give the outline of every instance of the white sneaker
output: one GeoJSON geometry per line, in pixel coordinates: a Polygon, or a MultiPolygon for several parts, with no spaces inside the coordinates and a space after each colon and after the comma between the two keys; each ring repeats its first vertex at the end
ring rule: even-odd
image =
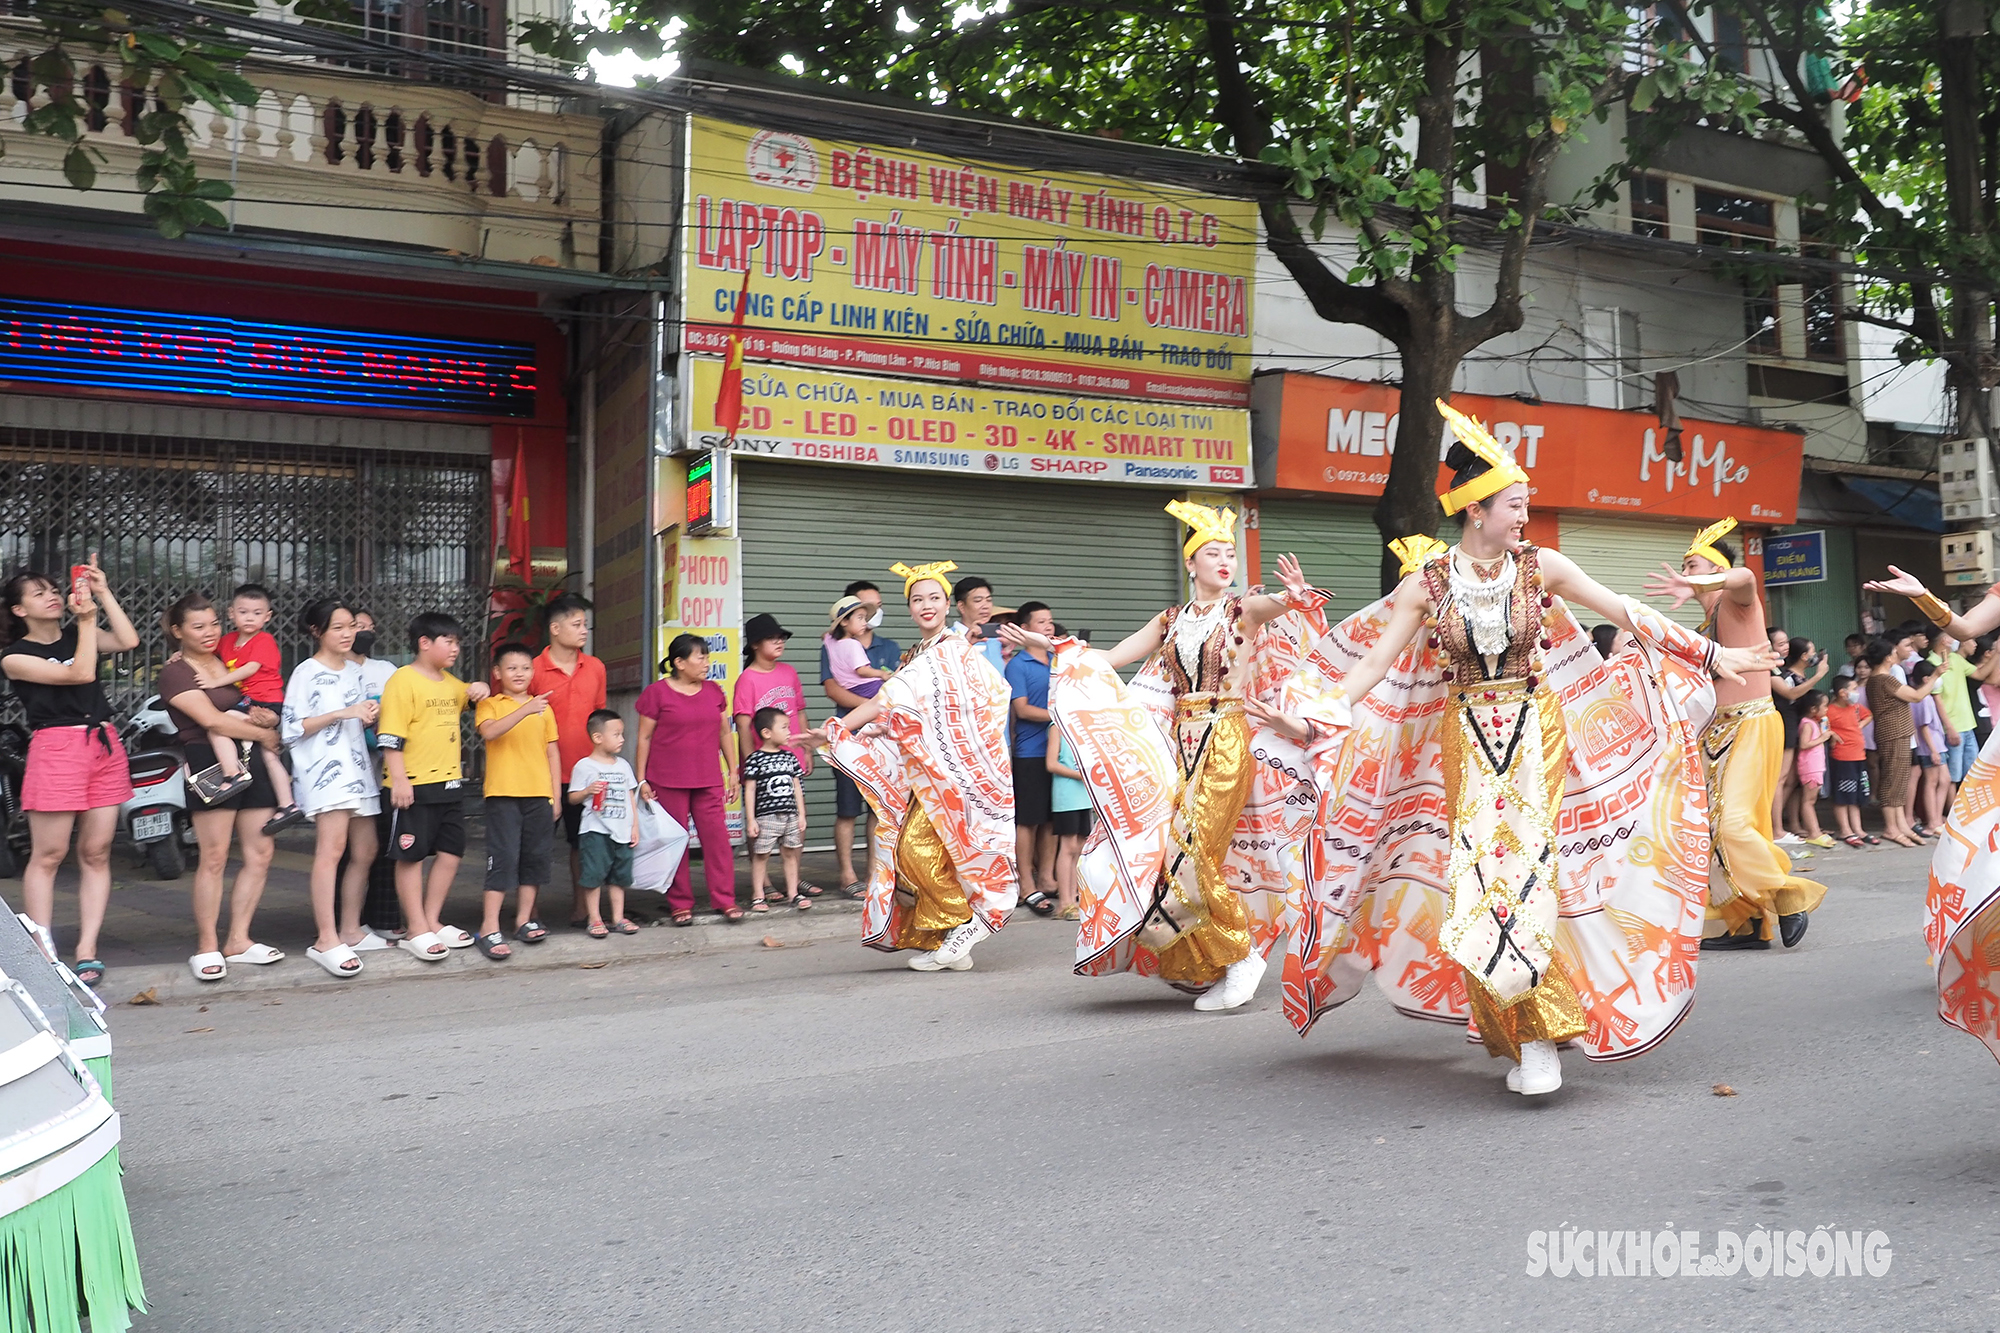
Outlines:
{"type": "Polygon", "coordinates": [[[1229,1010],[1248,1002],[1253,996],[1266,969],[1266,962],[1254,948],[1245,958],[1229,966],[1223,978],[1193,1002],[1196,1010],[1206,1012],[1229,1010]]]}
{"type": "Polygon", "coordinates": [[[1560,1058],[1554,1043],[1544,1040],[1538,1040],[1522,1046],[1520,1063],[1507,1074],[1506,1082],[1507,1090],[1525,1095],[1542,1095],[1559,1089],[1561,1085],[1560,1058]]]}
{"type": "Polygon", "coordinates": [[[971,949],[990,934],[983,922],[976,917],[949,931],[936,953],[939,966],[948,966],[967,958],[971,949]]]}
{"type": "Polygon", "coordinates": [[[945,964],[939,961],[936,951],[920,951],[913,954],[908,963],[909,969],[924,972],[933,972],[943,969],[945,964]]]}

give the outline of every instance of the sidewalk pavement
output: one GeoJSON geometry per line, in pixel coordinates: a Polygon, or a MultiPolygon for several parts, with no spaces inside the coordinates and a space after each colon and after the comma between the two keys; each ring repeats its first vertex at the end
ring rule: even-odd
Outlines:
{"type": "MultiPolygon", "coordinates": [[[[860,903],[841,898],[833,853],[806,853],[800,878],[825,890],[808,912],[775,903],[763,915],[749,910],[749,857],[737,848],[737,900],[746,910],[743,922],[731,925],[709,908],[700,865],[695,870],[696,918],[689,929],[670,926],[663,894],[636,891],[627,894],[627,916],[643,927],[638,935],[595,940],[571,925],[571,891],[566,847],[558,837],[554,887],[541,890],[535,913],[551,934],[538,946],[512,939],[514,905],[510,894],[500,918],[514,955],[505,961],[484,959],[475,946],[456,951],[444,962],[427,963],[396,949],[363,953],[364,973],[352,981],[332,977],[304,955],[315,936],[308,892],[314,833],[309,826],[283,832],[251,932],[254,939],[285,951],[286,959],[266,966],[235,965],[221,983],[198,982],[186,964],[195,947],[189,904],[193,864],[175,881],[154,880],[129,845],[113,847],[113,893],[100,941],[100,957],[108,969],[101,993],[115,1004],[150,988],[161,1002],[233,991],[355,986],[386,978],[454,975],[471,968],[559,968],[697,953],[722,948],[783,947],[859,936],[860,903]]],[[[485,853],[483,819],[471,805],[467,813],[468,848],[443,914],[444,922],[475,934],[481,922],[485,853]]],[[[77,936],[74,859],[57,879],[56,933],[65,961],[71,957],[77,936]]],[[[0,879],[0,898],[20,911],[20,883],[0,879]]],[[[227,928],[229,895],[238,865],[233,859],[225,878],[223,929],[227,928]]],[[[771,857],[778,888],[784,885],[780,857],[771,857]]]]}

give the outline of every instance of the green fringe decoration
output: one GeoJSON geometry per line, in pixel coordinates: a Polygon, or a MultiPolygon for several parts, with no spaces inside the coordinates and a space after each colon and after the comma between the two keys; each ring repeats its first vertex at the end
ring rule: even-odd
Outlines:
{"type": "MultiPolygon", "coordinates": [[[[92,1333],[122,1333],[130,1327],[128,1308],[145,1312],[144,1295],[121,1178],[119,1152],[115,1149],[64,1188],[0,1220],[0,1333],[82,1333],[82,1318],[88,1316],[92,1333]]],[[[84,1062],[110,1097],[110,1073],[108,1056],[84,1062]]]]}

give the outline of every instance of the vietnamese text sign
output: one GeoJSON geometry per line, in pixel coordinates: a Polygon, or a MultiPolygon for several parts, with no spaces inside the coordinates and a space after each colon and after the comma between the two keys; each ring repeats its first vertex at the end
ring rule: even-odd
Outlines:
{"type": "Polygon", "coordinates": [[[1035,173],[908,151],[749,128],[698,117],[692,122],[684,254],[687,351],[723,353],[746,270],[750,277],[744,353],[754,359],[1083,393],[1232,407],[1249,399],[1251,306],[1259,234],[1254,203],[1119,177],[1035,173]]]}
{"type": "Polygon", "coordinates": [[[1822,582],[1827,580],[1824,530],[1765,537],[1763,541],[1763,582],[1766,587],[1790,586],[1822,582]]]}
{"type": "MultiPolygon", "coordinates": [[[[741,453],[807,461],[1031,478],[1240,489],[1252,484],[1247,410],[1015,392],[960,385],[945,386],[785,367],[747,366],[743,382],[744,422],[732,447],[741,453]]],[[[722,363],[696,357],[689,377],[691,441],[703,449],[725,444],[713,412],[722,363]]]]}

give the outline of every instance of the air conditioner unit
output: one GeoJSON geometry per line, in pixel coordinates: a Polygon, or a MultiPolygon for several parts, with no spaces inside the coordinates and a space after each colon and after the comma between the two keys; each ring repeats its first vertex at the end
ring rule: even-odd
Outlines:
{"type": "Polygon", "coordinates": [[[1941,566],[1944,572],[1944,582],[1949,587],[1984,587],[1994,581],[1994,534],[1987,530],[1976,530],[1948,534],[1940,539],[1941,566]]]}
{"type": "Polygon", "coordinates": [[[1991,452],[1984,437],[1942,441],[1939,447],[1939,487],[1944,519],[1948,522],[1980,521],[2000,515],[2000,489],[1996,488],[1991,452]]]}

